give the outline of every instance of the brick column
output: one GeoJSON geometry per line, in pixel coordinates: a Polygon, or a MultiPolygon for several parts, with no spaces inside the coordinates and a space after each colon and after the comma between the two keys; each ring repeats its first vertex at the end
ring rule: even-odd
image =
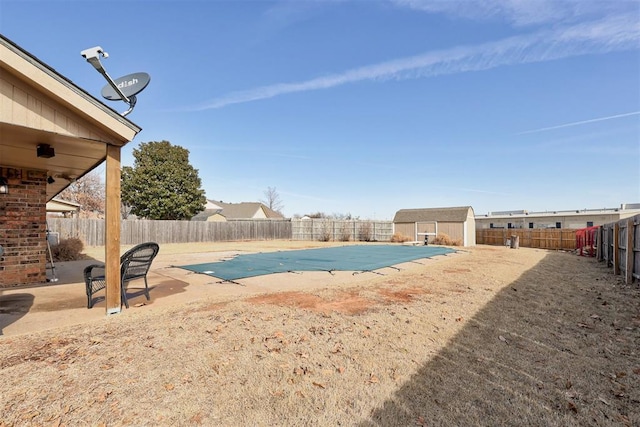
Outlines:
{"type": "Polygon", "coordinates": [[[47,176],[46,171],[39,171],[5,168],[0,168],[0,174],[8,178],[9,194],[0,194],[0,244],[4,249],[4,254],[0,259],[0,287],[5,288],[15,286],[33,284],[46,282],[46,182],[47,176]]]}

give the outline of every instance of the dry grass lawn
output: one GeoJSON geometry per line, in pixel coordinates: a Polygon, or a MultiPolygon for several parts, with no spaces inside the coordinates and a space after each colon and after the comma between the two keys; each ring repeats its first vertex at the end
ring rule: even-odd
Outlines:
{"type": "MultiPolygon", "coordinates": [[[[481,246],[439,260],[404,265],[401,271],[385,269],[385,276],[366,273],[354,276],[351,284],[332,285],[334,277],[326,273],[326,287],[310,292],[273,293],[232,300],[208,300],[154,312],[137,311],[130,315],[108,317],[101,322],[10,337],[0,337],[0,426],[45,425],[104,425],[309,426],[453,426],[488,425],[573,426],[640,426],[640,290],[638,284],[626,285],[601,263],[566,253],[481,246]]],[[[305,280],[306,273],[274,275],[267,280],[305,280]]]]}

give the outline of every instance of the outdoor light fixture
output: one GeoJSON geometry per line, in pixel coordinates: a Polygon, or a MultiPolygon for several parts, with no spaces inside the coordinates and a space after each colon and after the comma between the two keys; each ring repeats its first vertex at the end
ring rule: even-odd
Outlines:
{"type": "Polygon", "coordinates": [[[6,178],[0,176],[0,194],[8,194],[8,183],[6,178]]]}
{"type": "Polygon", "coordinates": [[[48,184],[51,184],[55,183],[55,179],[51,176],[48,176],[47,181],[48,184]]]}
{"type": "Polygon", "coordinates": [[[55,151],[53,147],[52,147],[48,144],[41,144],[37,146],[37,157],[42,158],[51,158],[55,156],[55,151]]]}

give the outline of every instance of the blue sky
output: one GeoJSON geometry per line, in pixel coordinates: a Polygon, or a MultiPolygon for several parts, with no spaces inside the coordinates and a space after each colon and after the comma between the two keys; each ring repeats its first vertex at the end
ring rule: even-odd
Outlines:
{"type": "MultiPolygon", "coordinates": [[[[228,202],[263,200],[266,187],[276,187],[288,216],[317,212],[351,214],[362,218],[391,219],[398,209],[471,205],[477,213],[516,209],[535,211],[611,207],[640,201],[640,1],[456,0],[158,1],[0,1],[0,32],[97,98],[106,81],[80,56],[80,51],[100,44],[111,56],[101,62],[113,78],[136,72],[149,72],[152,80],[128,118],[144,129],[123,151],[123,165],[133,165],[132,149],[142,142],[165,140],[189,149],[191,163],[198,171],[208,198],[228,202]]],[[[128,108],[123,102],[103,101],[120,112],[128,108]]]]}

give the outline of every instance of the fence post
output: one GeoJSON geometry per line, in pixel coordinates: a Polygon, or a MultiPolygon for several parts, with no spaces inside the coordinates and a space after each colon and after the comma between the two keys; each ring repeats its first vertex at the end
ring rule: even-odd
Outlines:
{"type": "Polygon", "coordinates": [[[563,250],[564,246],[564,230],[562,229],[560,229],[560,245],[558,249],[561,250],[563,250]]]}
{"type": "Polygon", "coordinates": [[[614,275],[620,275],[620,267],[619,262],[620,264],[619,243],[619,222],[615,222],[613,229],[613,263],[614,275]]]}
{"type": "Polygon", "coordinates": [[[627,219],[627,228],[626,251],[626,260],[625,283],[629,284],[633,282],[634,255],[634,217],[627,219]]]}
{"type": "Polygon", "coordinates": [[[604,227],[600,226],[597,231],[596,238],[596,252],[598,262],[603,260],[603,254],[602,250],[603,242],[603,228],[604,227]]]}

